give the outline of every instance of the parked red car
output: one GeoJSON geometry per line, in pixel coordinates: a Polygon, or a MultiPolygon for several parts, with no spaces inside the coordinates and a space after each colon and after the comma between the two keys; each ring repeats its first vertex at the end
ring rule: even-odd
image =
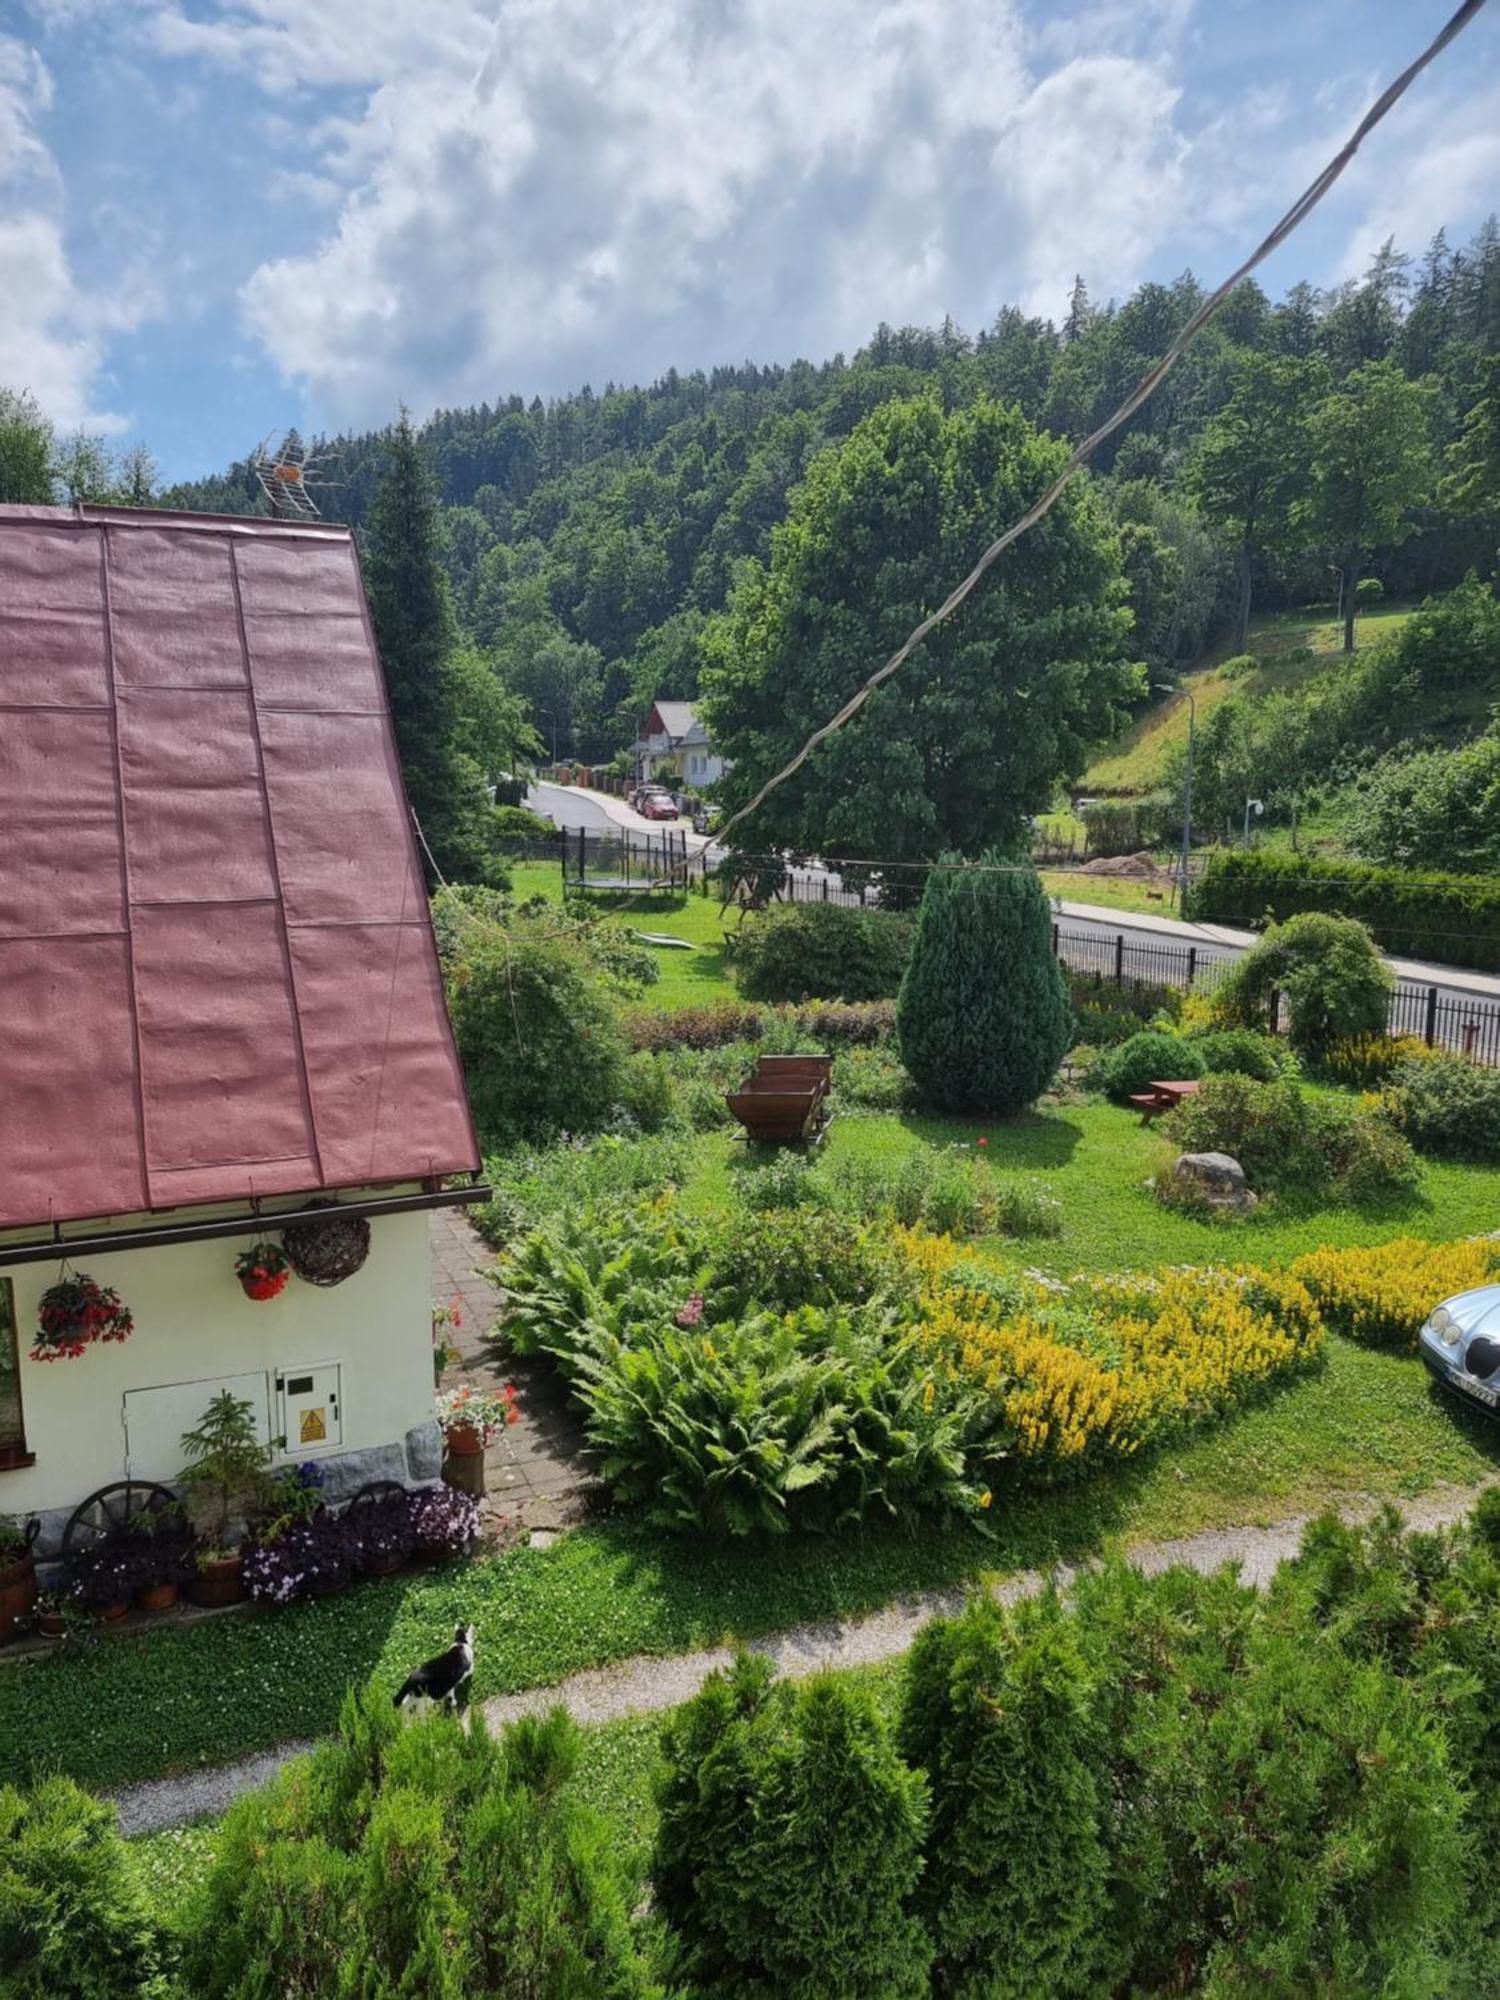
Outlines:
{"type": "Polygon", "coordinates": [[[643,816],[651,820],[676,820],[679,816],[677,804],[672,795],[661,788],[647,788],[642,794],[637,808],[643,816]]]}

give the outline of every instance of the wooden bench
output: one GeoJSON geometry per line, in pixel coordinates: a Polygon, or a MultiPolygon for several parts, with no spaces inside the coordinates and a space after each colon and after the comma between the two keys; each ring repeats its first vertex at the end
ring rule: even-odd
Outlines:
{"type": "Polygon", "coordinates": [[[820,1138],[828,1117],[827,1101],[831,1086],[832,1056],[762,1056],[738,1090],[726,1095],[726,1102],[750,1140],[768,1143],[801,1143],[820,1138]]]}

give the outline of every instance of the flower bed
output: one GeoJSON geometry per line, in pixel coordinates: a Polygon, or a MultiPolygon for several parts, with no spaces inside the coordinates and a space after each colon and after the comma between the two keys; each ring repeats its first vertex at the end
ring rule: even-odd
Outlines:
{"type": "Polygon", "coordinates": [[[849,1525],[881,1516],[984,1512],[997,1489],[1137,1452],[1167,1436],[1220,1416],[1317,1361],[1324,1329],[1312,1293],[1293,1276],[1248,1270],[1162,1271],[1153,1276],[1057,1285],[1004,1272],[951,1239],[919,1229],[862,1226],[841,1215],[800,1208],[692,1225],[667,1197],[641,1209],[610,1205],[520,1241],[496,1274],[507,1295],[506,1336],[521,1353],[547,1352],[567,1376],[607,1480],[663,1524],[732,1535],[849,1525]]]}
{"type": "Polygon", "coordinates": [[[1495,1281],[1500,1274],[1500,1243],[1483,1237],[1436,1245],[1407,1237],[1369,1248],[1321,1249],[1293,1262],[1289,1274],[1308,1288],[1331,1329],[1366,1345],[1415,1347],[1420,1328],[1437,1304],[1448,1297],[1495,1281]]]}

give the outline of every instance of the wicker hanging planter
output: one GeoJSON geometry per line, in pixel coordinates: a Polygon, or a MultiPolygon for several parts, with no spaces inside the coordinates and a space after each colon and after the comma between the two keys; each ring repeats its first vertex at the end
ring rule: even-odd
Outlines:
{"type": "Polygon", "coordinates": [[[370,1222],[366,1218],[341,1214],[331,1208],[326,1216],[285,1228],[281,1242],[291,1267],[304,1281],[324,1287],[337,1285],[357,1273],[368,1257],[371,1238],[370,1222]]]}

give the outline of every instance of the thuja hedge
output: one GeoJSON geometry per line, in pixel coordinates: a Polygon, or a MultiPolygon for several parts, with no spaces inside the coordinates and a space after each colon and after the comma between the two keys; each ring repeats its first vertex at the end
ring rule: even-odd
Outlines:
{"type": "Polygon", "coordinates": [[[668,1969],[729,2000],[782,1992],[926,1994],[968,2000],[1116,1994],[1472,1994],[1494,1991],[1500,1898],[1485,1869],[1500,1821],[1500,1657],[1490,1640],[1500,1608],[1494,1499],[1465,1527],[1442,1536],[1405,1534],[1394,1513],[1356,1530],[1325,1517],[1260,1597],[1229,1568],[1207,1577],[1179,1569],[1151,1579],[1119,1563],[1086,1573],[1067,1601],[1052,1593],[1005,1609],[989,1599],[923,1630],[909,1658],[891,1730],[854,1689],[826,1680],[794,1693],[755,1661],[715,1677],[667,1728],[652,1882],[668,1926],[668,1969]]]}
{"type": "Polygon", "coordinates": [[[1260,926],[1268,917],[1280,921],[1305,911],[1323,911],[1361,919],[1386,951],[1482,969],[1500,968],[1500,878],[1389,868],[1263,850],[1215,853],[1192,892],[1190,910],[1195,919],[1260,926]]]}

